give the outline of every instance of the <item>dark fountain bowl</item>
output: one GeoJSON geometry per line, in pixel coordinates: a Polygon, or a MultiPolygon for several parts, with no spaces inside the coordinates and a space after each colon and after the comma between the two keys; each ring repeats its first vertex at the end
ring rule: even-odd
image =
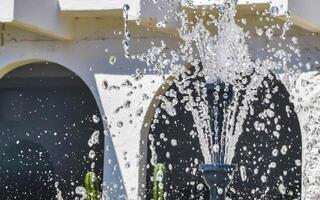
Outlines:
{"type": "Polygon", "coordinates": [[[205,182],[209,188],[210,192],[210,200],[223,200],[225,199],[226,191],[227,187],[228,187],[232,180],[234,172],[237,171],[237,165],[233,165],[233,164],[229,165],[223,164],[201,164],[198,168],[202,171],[202,175],[205,182]]]}

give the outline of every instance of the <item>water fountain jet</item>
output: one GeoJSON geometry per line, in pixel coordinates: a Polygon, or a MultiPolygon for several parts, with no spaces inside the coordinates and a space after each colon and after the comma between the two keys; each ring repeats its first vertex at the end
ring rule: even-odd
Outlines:
{"type": "MultiPolygon", "coordinates": [[[[222,130],[216,128],[214,127],[218,125],[215,122],[217,118],[215,115],[214,106],[215,98],[213,93],[215,92],[215,84],[211,83],[206,83],[207,94],[208,110],[210,118],[209,121],[211,131],[214,135],[212,151],[213,155],[213,164],[201,164],[199,167],[203,174],[202,175],[204,180],[206,184],[209,188],[210,196],[210,200],[224,200],[226,196],[226,192],[227,188],[231,182],[233,177],[234,172],[237,171],[237,165],[231,164],[225,164],[224,158],[225,152],[225,136],[222,130]]],[[[230,87],[228,89],[228,97],[230,98],[232,95],[230,87]]],[[[223,103],[223,107],[227,106],[228,100],[226,99],[223,103]]],[[[224,88],[229,86],[224,85],[223,84],[224,88]]]]}

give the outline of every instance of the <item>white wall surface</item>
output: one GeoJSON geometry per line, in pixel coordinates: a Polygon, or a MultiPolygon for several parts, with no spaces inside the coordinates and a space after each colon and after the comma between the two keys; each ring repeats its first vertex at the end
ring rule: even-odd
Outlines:
{"type": "Polygon", "coordinates": [[[309,72],[301,75],[297,81],[296,85],[295,90],[292,95],[294,96],[294,103],[299,117],[302,136],[302,150],[303,154],[302,165],[302,173],[305,179],[302,183],[302,192],[303,196],[302,199],[315,200],[320,198],[320,187],[319,183],[320,177],[319,159],[320,155],[319,149],[320,147],[319,128],[318,126],[320,114],[319,100],[320,96],[320,87],[316,87],[320,84],[320,77],[318,72],[309,72]]]}
{"type": "Polygon", "coordinates": [[[2,0],[0,4],[0,21],[1,23],[10,22],[12,21],[14,17],[13,18],[14,12],[14,0],[2,0]]]}
{"type": "MultiPolygon", "coordinates": [[[[108,120],[110,128],[110,132],[116,152],[118,158],[120,170],[122,174],[125,186],[128,194],[127,198],[131,200],[136,200],[138,196],[138,190],[141,183],[139,183],[139,165],[141,154],[140,150],[141,130],[144,126],[148,126],[148,124],[144,124],[144,118],[154,96],[156,91],[158,90],[162,83],[162,81],[160,77],[156,75],[147,75],[142,80],[138,81],[133,80],[132,76],[128,75],[119,75],[97,74],[96,79],[100,95],[100,99],[108,120]],[[109,90],[112,86],[117,86],[129,80],[133,85],[132,87],[121,87],[118,91],[118,89],[109,90]],[[130,101],[130,107],[121,109],[118,113],[115,112],[119,107],[124,105],[128,101],[130,101]],[[103,89],[103,81],[108,81],[109,89],[103,89]],[[133,91],[133,95],[127,96],[130,91],[133,91]],[[136,90],[132,88],[136,86],[136,90]]],[[[106,161],[106,167],[110,164],[106,161]]],[[[108,169],[112,168],[112,163],[111,165],[108,169]]],[[[105,173],[111,173],[106,170],[105,173]]]]}

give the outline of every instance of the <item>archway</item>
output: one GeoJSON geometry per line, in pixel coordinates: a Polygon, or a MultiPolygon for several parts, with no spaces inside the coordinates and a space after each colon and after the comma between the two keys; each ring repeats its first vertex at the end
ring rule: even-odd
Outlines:
{"type": "Polygon", "coordinates": [[[0,81],[0,172],[1,176],[0,187],[6,189],[0,191],[0,196],[4,198],[17,199],[55,199],[56,192],[55,183],[58,182],[64,199],[74,199],[76,195],[74,191],[77,186],[84,186],[84,174],[91,170],[91,164],[95,163],[94,170],[101,182],[103,170],[103,151],[104,147],[103,126],[101,120],[97,123],[92,122],[94,114],[101,119],[98,107],[91,92],[84,82],[75,74],[62,66],[52,63],[36,63],[22,66],[15,69],[6,74],[0,81]],[[90,148],[87,144],[92,132],[100,130],[99,143],[90,148]],[[91,149],[95,151],[95,156],[92,160],[87,155],[91,149]]]}
{"type": "MultiPolygon", "coordinates": [[[[251,103],[250,113],[243,122],[243,133],[240,137],[236,147],[236,152],[233,162],[239,165],[239,170],[235,174],[235,178],[228,192],[228,196],[232,199],[290,199],[299,198],[301,194],[301,133],[298,119],[293,105],[289,100],[289,95],[284,85],[271,73],[265,77],[264,83],[258,88],[257,100],[251,103]],[[256,123],[265,123],[264,127],[256,127],[256,123]],[[271,97],[266,94],[272,94],[271,97]]],[[[155,140],[153,142],[157,152],[158,162],[164,163],[167,168],[167,185],[166,190],[168,199],[201,199],[201,197],[208,198],[208,193],[199,171],[194,171],[197,167],[197,163],[203,162],[203,159],[197,137],[193,126],[194,122],[191,113],[185,110],[183,104],[179,103],[176,106],[176,116],[168,116],[164,110],[158,104],[158,112],[155,119],[157,123],[152,124],[149,132],[155,140]],[[172,145],[172,140],[178,145],[172,145]]],[[[152,176],[151,155],[152,153],[149,147],[147,156],[148,164],[146,181],[147,183],[147,199],[152,199],[152,176]]],[[[179,101],[181,98],[175,84],[168,89],[177,92],[179,101]]],[[[148,141],[148,147],[152,142],[148,141]]]]}

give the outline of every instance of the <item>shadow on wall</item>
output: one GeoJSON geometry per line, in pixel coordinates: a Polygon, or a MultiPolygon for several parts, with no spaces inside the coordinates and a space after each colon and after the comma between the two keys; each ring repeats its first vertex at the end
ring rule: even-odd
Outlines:
{"type": "MultiPolygon", "coordinates": [[[[20,67],[9,73],[0,80],[0,153],[1,157],[0,168],[1,179],[0,188],[7,188],[0,191],[0,199],[55,199],[56,191],[55,182],[59,182],[59,188],[64,199],[74,199],[76,186],[84,186],[84,174],[90,170],[92,161],[88,157],[89,150],[88,141],[92,133],[96,130],[103,131],[101,120],[98,124],[93,123],[92,116],[96,115],[100,117],[96,102],[89,89],[79,77],[65,68],[55,64],[33,64],[20,67]]],[[[101,182],[103,169],[103,157],[104,141],[103,134],[100,134],[100,143],[92,148],[96,151],[95,164],[95,171],[101,182]]]]}
{"type": "MultiPolygon", "coordinates": [[[[270,73],[265,79],[265,84],[259,88],[258,99],[252,103],[251,113],[245,120],[243,126],[244,131],[240,138],[236,148],[236,154],[233,160],[234,163],[239,165],[240,169],[235,174],[234,180],[228,191],[228,196],[232,199],[236,200],[243,199],[289,199],[300,198],[301,184],[301,167],[298,163],[301,159],[301,134],[298,119],[293,108],[293,104],[289,102],[289,95],[284,85],[270,73]],[[257,122],[266,124],[264,128],[256,128],[257,122]],[[273,113],[273,117],[271,116],[261,117],[262,114],[267,112],[273,113]],[[272,95],[271,100],[269,97],[270,91],[272,95]]],[[[167,182],[165,190],[167,193],[167,199],[207,199],[209,198],[208,191],[201,177],[201,173],[197,171],[198,163],[202,163],[204,159],[201,152],[199,143],[193,123],[193,118],[190,112],[185,110],[184,106],[180,102],[176,107],[177,115],[172,117],[167,115],[165,111],[159,107],[160,112],[155,119],[149,134],[153,135],[155,139],[154,143],[158,158],[157,163],[164,163],[167,169],[167,182]]],[[[152,199],[152,192],[153,182],[151,160],[151,151],[148,147],[147,188],[147,199],[152,199]]],[[[178,93],[177,87],[174,84],[169,90],[177,91],[179,102],[184,97],[178,93]]],[[[219,120],[218,126],[221,128],[223,120],[219,120]]],[[[223,92],[217,91],[221,97],[223,92]]],[[[204,83],[203,79],[199,80],[204,83]]],[[[148,146],[152,143],[149,141],[148,146]]]]}

